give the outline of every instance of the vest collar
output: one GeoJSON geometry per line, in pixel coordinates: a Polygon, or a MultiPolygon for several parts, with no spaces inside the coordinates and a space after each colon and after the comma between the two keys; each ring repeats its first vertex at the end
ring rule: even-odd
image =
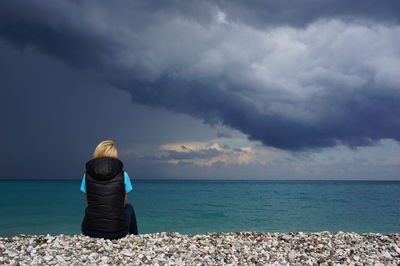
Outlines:
{"type": "Polygon", "coordinates": [[[100,180],[108,180],[112,178],[122,171],[123,171],[123,164],[119,159],[110,157],[98,157],[100,158],[96,158],[89,160],[86,164],[86,169],[88,174],[94,178],[100,180]]]}

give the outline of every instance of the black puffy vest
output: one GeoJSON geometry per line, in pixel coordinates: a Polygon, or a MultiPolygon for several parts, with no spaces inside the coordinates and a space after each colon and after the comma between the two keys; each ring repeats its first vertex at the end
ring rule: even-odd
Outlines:
{"type": "Polygon", "coordinates": [[[125,190],[123,164],[119,159],[108,157],[99,157],[91,160],[86,163],[86,189],[88,204],[85,210],[84,225],[87,230],[106,232],[115,232],[122,231],[127,229],[126,219],[124,211],[124,204],[125,190]]]}

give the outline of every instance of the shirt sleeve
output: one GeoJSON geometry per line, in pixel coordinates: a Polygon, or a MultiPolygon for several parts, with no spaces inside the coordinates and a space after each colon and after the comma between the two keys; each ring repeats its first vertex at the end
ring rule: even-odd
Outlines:
{"type": "Polygon", "coordinates": [[[84,173],[82,180],[80,190],[85,193],[86,193],[86,184],[85,179],[85,175],[84,173]]]}
{"type": "Polygon", "coordinates": [[[127,172],[124,171],[124,177],[125,189],[125,193],[127,193],[133,190],[132,184],[129,176],[127,173],[127,172]]]}

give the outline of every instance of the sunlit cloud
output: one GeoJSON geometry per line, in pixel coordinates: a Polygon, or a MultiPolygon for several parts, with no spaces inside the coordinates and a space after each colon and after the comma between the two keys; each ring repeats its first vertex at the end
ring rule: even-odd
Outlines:
{"type": "Polygon", "coordinates": [[[188,142],[184,143],[179,143],[160,145],[160,152],[154,156],[158,161],[162,161],[171,164],[181,164],[181,163],[199,166],[211,166],[215,164],[235,165],[250,164],[258,164],[263,165],[267,163],[264,157],[266,156],[266,151],[257,150],[251,147],[247,147],[233,148],[228,145],[221,145],[217,143],[197,142],[188,142]]]}

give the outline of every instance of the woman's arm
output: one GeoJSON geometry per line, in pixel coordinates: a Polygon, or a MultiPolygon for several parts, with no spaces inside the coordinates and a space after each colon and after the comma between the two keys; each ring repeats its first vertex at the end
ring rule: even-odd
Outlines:
{"type": "Polygon", "coordinates": [[[124,205],[127,203],[128,199],[128,194],[125,194],[124,205]]]}
{"type": "Polygon", "coordinates": [[[82,179],[81,184],[80,190],[84,193],[84,198],[87,203],[88,199],[87,201],[86,187],[86,183],[85,178],[86,180],[86,174],[84,174],[82,179]]]}
{"type": "Polygon", "coordinates": [[[129,176],[125,170],[124,172],[124,179],[125,189],[125,193],[124,206],[128,201],[128,195],[127,193],[131,191],[133,189],[130,178],[129,177],[129,176]]]}

